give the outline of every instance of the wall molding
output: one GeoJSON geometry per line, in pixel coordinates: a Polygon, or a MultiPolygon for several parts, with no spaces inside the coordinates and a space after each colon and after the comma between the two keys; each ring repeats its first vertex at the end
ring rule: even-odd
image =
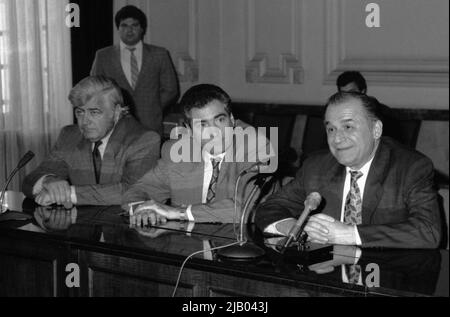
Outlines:
{"type": "Polygon", "coordinates": [[[199,66],[197,53],[198,51],[199,22],[198,7],[198,0],[189,0],[188,9],[188,46],[187,51],[183,51],[175,53],[176,59],[176,66],[180,83],[181,82],[198,82],[199,78],[199,66]]]}
{"type": "Polygon", "coordinates": [[[302,28],[301,25],[302,21],[301,14],[303,11],[303,1],[291,0],[291,20],[290,37],[291,46],[289,53],[281,53],[279,57],[279,68],[272,68],[267,66],[268,54],[263,52],[257,52],[255,46],[256,33],[255,0],[247,0],[246,7],[246,39],[247,59],[245,64],[246,80],[249,83],[265,83],[288,84],[302,84],[304,79],[304,70],[301,64],[301,59],[299,49],[299,44],[303,39],[301,35],[302,28]]]}
{"type": "Polygon", "coordinates": [[[409,60],[363,58],[363,57],[354,58],[347,55],[346,44],[346,37],[344,25],[345,19],[345,1],[326,0],[324,17],[326,26],[325,43],[325,76],[324,84],[335,84],[337,77],[343,72],[349,70],[359,70],[367,80],[373,83],[384,85],[393,84],[403,86],[437,86],[448,87],[449,83],[449,63],[447,59],[425,58],[412,58],[409,60]]]}

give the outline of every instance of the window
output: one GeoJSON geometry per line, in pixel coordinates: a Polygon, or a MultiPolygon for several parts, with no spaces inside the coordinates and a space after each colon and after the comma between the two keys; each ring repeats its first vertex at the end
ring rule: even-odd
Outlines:
{"type": "Polygon", "coordinates": [[[0,113],[5,114],[9,112],[8,101],[8,93],[7,68],[7,54],[6,37],[7,33],[6,26],[6,5],[4,0],[0,0],[0,113]]]}

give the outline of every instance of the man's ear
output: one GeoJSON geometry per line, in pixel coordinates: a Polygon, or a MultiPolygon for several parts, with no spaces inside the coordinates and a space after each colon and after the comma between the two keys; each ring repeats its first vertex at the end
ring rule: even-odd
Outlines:
{"type": "Polygon", "coordinates": [[[127,111],[127,109],[122,107],[122,106],[118,104],[115,106],[114,115],[114,122],[115,124],[119,121],[123,114],[124,115],[125,115],[127,111]]]}
{"type": "Polygon", "coordinates": [[[381,138],[383,130],[383,124],[381,120],[377,120],[374,124],[373,129],[373,135],[375,139],[377,139],[381,138]]]}

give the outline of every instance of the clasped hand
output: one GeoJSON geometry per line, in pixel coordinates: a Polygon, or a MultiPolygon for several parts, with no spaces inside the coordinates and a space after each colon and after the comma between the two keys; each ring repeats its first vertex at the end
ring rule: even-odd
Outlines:
{"type": "Polygon", "coordinates": [[[176,230],[180,229],[180,224],[177,222],[173,221],[169,221],[166,223],[164,223],[159,226],[161,227],[135,227],[136,231],[140,234],[146,237],[153,238],[157,238],[157,237],[169,234],[176,230]]]}
{"type": "Polygon", "coordinates": [[[342,223],[327,215],[323,214],[317,214],[310,217],[309,220],[304,229],[308,235],[308,240],[315,243],[325,244],[356,245],[355,228],[351,225],[342,223]]]}
{"type": "Polygon", "coordinates": [[[71,187],[69,183],[65,180],[60,179],[52,176],[47,176],[44,180],[42,185],[42,189],[40,193],[35,197],[35,202],[43,206],[48,206],[52,204],[64,205],[67,209],[68,208],[72,207],[71,191],[71,187]]]}
{"type": "Polygon", "coordinates": [[[314,264],[308,266],[309,270],[316,272],[318,274],[323,274],[333,272],[334,268],[343,264],[354,264],[358,261],[356,257],[358,248],[354,246],[335,245],[333,248],[333,258],[327,261],[314,264]]]}
{"type": "Polygon", "coordinates": [[[64,230],[68,229],[71,225],[76,223],[77,214],[77,210],[75,207],[71,209],[65,209],[61,207],[56,208],[46,207],[37,207],[34,212],[34,216],[38,224],[44,229],[50,231],[57,231],[64,230]]]}
{"type": "Polygon", "coordinates": [[[181,210],[178,208],[159,203],[153,200],[149,200],[141,204],[134,210],[133,215],[130,216],[130,225],[135,226],[142,226],[164,224],[169,220],[180,220],[181,210]]]}

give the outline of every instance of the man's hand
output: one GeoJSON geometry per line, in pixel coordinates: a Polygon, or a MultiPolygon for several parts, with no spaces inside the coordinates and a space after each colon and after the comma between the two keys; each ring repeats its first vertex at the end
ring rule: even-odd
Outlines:
{"type": "Polygon", "coordinates": [[[335,267],[344,264],[355,264],[358,260],[356,257],[358,248],[354,246],[335,245],[333,248],[333,258],[327,261],[318,263],[308,266],[309,270],[316,272],[318,274],[323,274],[328,273],[333,271],[335,267]]]}
{"type": "Polygon", "coordinates": [[[71,196],[71,188],[69,184],[66,180],[62,180],[56,177],[52,176],[47,176],[44,180],[42,186],[42,191],[37,195],[35,199],[36,203],[46,206],[50,205],[54,203],[61,205],[68,205],[72,203],[71,196]]]}
{"type": "Polygon", "coordinates": [[[179,230],[180,228],[180,223],[174,221],[170,221],[168,222],[163,224],[158,227],[154,227],[146,228],[136,227],[137,232],[142,235],[147,237],[154,238],[171,233],[175,230],[179,230]]]}
{"type": "Polygon", "coordinates": [[[305,229],[308,235],[311,242],[324,244],[329,243],[329,244],[352,245],[356,244],[355,230],[354,226],[342,223],[343,222],[338,221],[331,217],[324,214],[317,214],[310,217],[305,229]]]}
{"type": "Polygon", "coordinates": [[[277,231],[286,236],[288,235],[292,227],[296,224],[297,220],[293,218],[289,218],[279,222],[275,225],[275,227],[277,230],[277,231]]]}
{"type": "Polygon", "coordinates": [[[167,220],[180,220],[184,211],[184,209],[173,207],[155,202],[154,200],[150,200],[143,203],[137,208],[134,211],[132,216],[130,216],[130,224],[134,226],[146,226],[149,224],[153,226],[159,224],[165,224],[167,220]]]}
{"type": "Polygon", "coordinates": [[[57,231],[64,230],[68,229],[70,225],[76,223],[77,212],[77,208],[67,209],[59,208],[55,208],[37,207],[34,213],[34,216],[38,224],[44,229],[50,231],[57,231]]]}

